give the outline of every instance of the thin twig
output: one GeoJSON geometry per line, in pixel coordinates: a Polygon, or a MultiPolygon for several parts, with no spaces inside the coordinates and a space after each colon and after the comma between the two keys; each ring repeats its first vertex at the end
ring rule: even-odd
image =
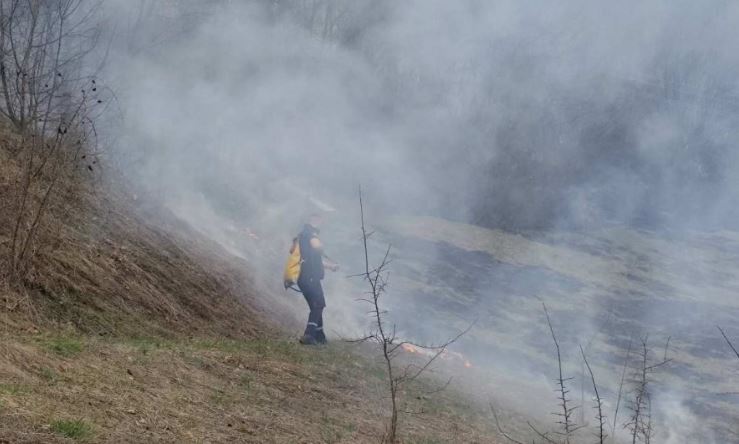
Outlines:
{"type": "Polygon", "coordinates": [[[489,404],[491,410],[498,430],[501,435],[510,441],[516,444],[525,444],[513,438],[504,431],[501,426],[498,418],[497,413],[492,403],[489,404]]]}
{"type": "Polygon", "coordinates": [[[626,373],[628,366],[630,353],[632,348],[633,342],[633,336],[630,338],[624,362],[621,379],[618,392],[617,400],[615,408],[613,421],[612,428],[612,436],[615,436],[615,430],[617,422],[617,418],[622,397],[625,378],[626,373]]]}
{"type": "Polygon", "coordinates": [[[732,350],[739,359],[739,353],[727,336],[720,326],[717,326],[717,328],[720,332],[727,343],[732,350]]]}
{"type": "Polygon", "coordinates": [[[574,409],[568,407],[568,400],[567,395],[568,391],[565,383],[567,379],[563,376],[562,362],[560,348],[560,347],[554,331],[546,305],[542,301],[542,304],[546,317],[550,332],[556,348],[559,374],[557,380],[560,404],[562,408],[562,413],[557,415],[563,419],[559,422],[563,426],[564,432],[565,444],[569,444],[569,440],[574,428],[570,418],[574,409]]]}
{"type": "Polygon", "coordinates": [[[604,444],[607,436],[604,430],[605,423],[605,419],[602,408],[603,407],[603,403],[598,390],[594,374],[586,357],[584,350],[580,344],[580,349],[583,360],[586,366],[591,378],[592,384],[596,398],[596,405],[597,413],[596,418],[599,424],[598,436],[599,440],[599,444],[604,444]]]}

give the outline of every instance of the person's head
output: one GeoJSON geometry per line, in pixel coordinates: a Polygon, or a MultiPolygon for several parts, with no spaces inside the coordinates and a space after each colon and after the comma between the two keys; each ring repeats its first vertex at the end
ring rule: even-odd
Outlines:
{"type": "Polygon", "coordinates": [[[323,222],[323,220],[322,216],[318,213],[312,213],[308,218],[307,223],[313,227],[316,228],[320,228],[323,222]]]}

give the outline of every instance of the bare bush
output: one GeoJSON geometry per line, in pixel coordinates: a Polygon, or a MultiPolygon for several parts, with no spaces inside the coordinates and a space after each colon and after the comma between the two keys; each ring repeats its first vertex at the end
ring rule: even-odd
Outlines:
{"type": "Polygon", "coordinates": [[[82,168],[92,171],[97,163],[97,141],[94,120],[104,106],[95,77],[96,68],[88,72],[85,66],[88,57],[99,44],[99,28],[96,13],[99,3],[82,0],[36,1],[0,0],[0,114],[11,124],[17,135],[6,147],[20,169],[12,188],[10,247],[7,252],[6,264],[10,275],[17,283],[25,278],[31,260],[38,250],[40,229],[47,211],[62,187],[73,185],[71,178],[82,168]]]}
{"type": "Polygon", "coordinates": [[[385,292],[388,282],[388,270],[391,247],[389,244],[382,259],[378,266],[371,268],[369,256],[368,241],[373,233],[367,231],[365,223],[363,198],[360,187],[359,194],[362,238],[364,255],[365,271],[355,276],[361,277],[367,282],[370,288],[366,297],[360,300],[371,305],[370,313],[373,319],[373,327],[371,332],[364,337],[352,342],[363,342],[370,341],[376,343],[380,349],[385,368],[391,404],[391,417],[382,442],[397,443],[398,419],[401,412],[399,395],[402,387],[420,377],[444,353],[447,348],[470,330],[473,326],[474,322],[454,337],[438,345],[420,344],[400,339],[396,334],[396,325],[388,326],[384,319],[388,312],[380,307],[380,299],[385,292]],[[411,346],[421,349],[431,351],[430,357],[420,364],[412,362],[403,366],[399,366],[396,359],[405,346],[411,346]]]}
{"type": "Polygon", "coordinates": [[[624,426],[630,432],[632,440],[632,444],[639,442],[646,444],[650,444],[653,434],[653,428],[651,410],[651,392],[649,386],[651,382],[651,375],[660,367],[672,360],[667,358],[667,353],[670,339],[668,338],[665,346],[663,359],[653,364],[650,357],[651,351],[648,345],[648,336],[641,339],[642,346],[639,353],[639,365],[632,380],[633,389],[633,397],[630,402],[629,408],[632,412],[629,419],[624,426]]]}
{"type": "MultiPolygon", "coordinates": [[[[630,432],[632,444],[641,443],[650,444],[654,429],[651,412],[652,408],[650,386],[653,374],[661,367],[671,361],[667,356],[671,338],[667,338],[662,359],[655,363],[651,357],[653,353],[648,346],[648,337],[643,337],[639,362],[629,383],[633,387],[628,405],[631,415],[622,426],[630,432]]],[[[582,425],[575,424],[572,419],[573,411],[583,406],[573,406],[568,394],[569,392],[568,383],[572,378],[565,377],[559,341],[555,333],[546,305],[542,303],[548,327],[556,350],[558,369],[558,375],[555,380],[557,397],[560,411],[553,413],[557,418],[555,423],[560,429],[556,431],[540,431],[532,423],[527,421],[527,425],[539,439],[548,444],[570,444],[575,432],[587,426],[584,422],[582,425]]],[[[606,429],[609,422],[604,411],[604,402],[595,375],[581,344],[579,348],[584,365],[588,372],[594,395],[594,405],[597,428],[594,434],[599,444],[605,443],[608,436],[606,429]]],[[[632,343],[630,339],[624,362],[612,424],[611,439],[615,439],[615,430],[629,365],[629,359],[632,349],[632,343]]],[[[494,407],[490,404],[497,430],[507,440],[516,444],[522,444],[524,441],[512,436],[503,429],[494,407]]]]}

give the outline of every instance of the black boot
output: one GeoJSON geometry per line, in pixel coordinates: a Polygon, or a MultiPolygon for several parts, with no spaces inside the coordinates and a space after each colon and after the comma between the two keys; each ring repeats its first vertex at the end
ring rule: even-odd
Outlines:
{"type": "Polygon", "coordinates": [[[300,340],[300,343],[304,345],[317,345],[317,329],[318,325],[317,321],[317,317],[314,311],[312,310],[309,317],[305,331],[303,336],[300,340]]]}
{"type": "Polygon", "coordinates": [[[317,345],[317,339],[312,336],[305,334],[299,339],[300,344],[305,345],[317,345]]]}
{"type": "Polygon", "coordinates": [[[322,328],[318,329],[315,334],[315,339],[318,344],[327,344],[327,339],[324,333],[322,328]]]}

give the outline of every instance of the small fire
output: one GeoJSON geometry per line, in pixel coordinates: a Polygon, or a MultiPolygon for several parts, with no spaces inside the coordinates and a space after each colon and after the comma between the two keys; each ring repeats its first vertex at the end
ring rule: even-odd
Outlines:
{"type": "MultiPolygon", "coordinates": [[[[444,360],[451,360],[461,362],[464,367],[469,369],[473,367],[472,363],[462,354],[457,352],[451,351],[445,349],[440,353],[440,358],[444,360]]],[[[419,354],[427,356],[434,356],[437,350],[421,348],[409,343],[402,343],[401,347],[406,353],[419,354]]]]}
{"type": "Polygon", "coordinates": [[[416,347],[412,345],[407,343],[403,343],[402,346],[402,347],[406,352],[413,353],[417,353],[418,351],[416,347]]]}

